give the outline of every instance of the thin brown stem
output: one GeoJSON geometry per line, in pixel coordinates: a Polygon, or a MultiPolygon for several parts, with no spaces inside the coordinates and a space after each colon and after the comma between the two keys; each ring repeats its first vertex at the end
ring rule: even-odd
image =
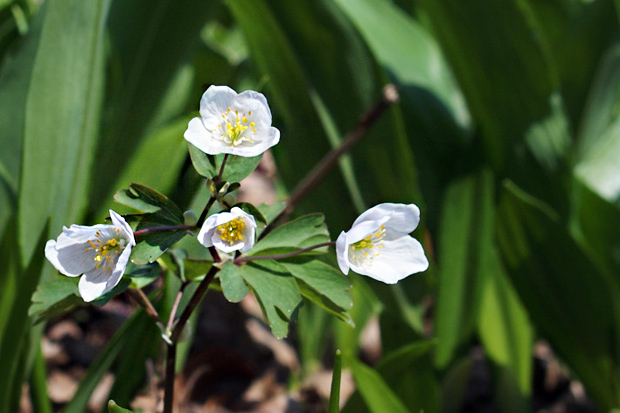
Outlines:
{"type": "Polygon", "coordinates": [[[125,290],[138,304],[144,308],[149,317],[153,319],[156,323],[162,327],[164,325],[158,313],[148,298],[140,288],[130,289],[125,290]]]}
{"type": "Polygon", "coordinates": [[[235,264],[240,264],[258,260],[272,260],[283,259],[293,257],[315,249],[327,246],[331,246],[335,245],[335,241],[333,241],[323,243],[304,248],[299,250],[288,253],[282,254],[267,255],[259,256],[253,256],[236,258],[233,262],[235,264]]]}
{"type": "Polygon", "coordinates": [[[167,331],[171,330],[174,323],[174,320],[181,300],[183,296],[184,291],[187,284],[185,281],[181,286],[179,291],[172,306],[167,325],[167,331]]]}
{"type": "Polygon", "coordinates": [[[345,136],[341,144],[327,153],[319,163],[306,175],[292,192],[286,207],[280,215],[275,219],[264,229],[259,238],[260,240],[266,235],[279,223],[287,219],[288,216],[301,201],[306,198],[337,164],[340,158],[351,150],[367,134],[369,130],[385,111],[394,103],[398,101],[398,93],[394,85],[389,84],[384,87],[381,99],[371,108],[361,116],[354,128],[349,131],[345,136]]]}
{"type": "Polygon", "coordinates": [[[207,216],[208,212],[214,203],[216,199],[213,195],[211,197],[207,203],[200,216],[197,222],[197,227],[202,227],[207,216]]]}
{"type": "Polygon", "coordinates": [[[213,265],[201,282],[191,298],[187,306],[184,310],[171,333],[170,340],[174,343],[176,343],[192,313],[201,301],[204,295],[208,289],[209,285],[219,270],[219,268],[213,265]]]}
{"type": "Polygon", "coordinates": [[[221,181],[223,174],[224,169],[227,161],[229,157],[229,154],[225,154],[224,158],[222,162],[218,176],[215,182],[218,183],[221,181]]]}

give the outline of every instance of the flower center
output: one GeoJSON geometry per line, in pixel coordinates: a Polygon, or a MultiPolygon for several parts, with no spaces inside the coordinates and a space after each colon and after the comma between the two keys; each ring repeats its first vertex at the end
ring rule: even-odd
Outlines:
{"type": "Polygon", "coordinates": [[[381,227],[375,232],[369,235],[357,242],[350,244],[348,254],[350,262],[355,265],[358,266],[371,264],[374,258],[381,254],[377,251],[382,248],[383,239],[386,235],[385,225],[381,225],[381,227]]]}
{"type": "Polygon", "coordinates": [[[249,134],[256,135],[255,123],[248,119],[252,114],[251,110],[246,114],[244,113],[240,115],[238,110],[232,111],[230,107],[221,115],[226,123],[218,124],[216,129],[212,131],[212,134],[223,141],[230,146],[236,147],[245,141],[252,143],[255,142],[248,136],[249,134]],[[251,132],[246,132],[249,128],[251,132]]]}
{"type": "Polygon", "coordinates": [[[116,232],[109,238],[105,240],[102,239],[104,235],[100,230],[96,232],[96,240],[87,240],[89,247],[84,250],[87,251],[92,250],[96,253],[93,259],[96,263],[96,268],[98,269],[102,266],[109,271],[112,271],[120,252],[124,250],[125,246],[125,240],[120,237],[120,229],[114,227],[113,231],[116,232]]]}
{"type": "Polygon", "coordinates": [[[217,230],[219,233],[220,239],[230,245],[234,245],[236,242],[244,239],[243,232],[246,226],[245,221],[243,217],[238,217],[234,219],[221,225],[217,226],[217,230]]]}

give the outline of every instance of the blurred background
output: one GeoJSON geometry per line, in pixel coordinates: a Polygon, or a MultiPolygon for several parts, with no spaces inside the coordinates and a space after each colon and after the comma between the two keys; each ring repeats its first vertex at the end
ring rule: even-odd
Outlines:
{"type": "MultiPolygon", "coordinates": [[[[153,187],[184,208],[200,212],[204,187],[192,167],[183,136],[188,121],[197,114],[201,95],[211,83],[265,93],[282,138],[254,177],[244,183],[245,195],[258,202],[282,201],[312,167],[356,125],[360,117],[380,99],[384,85],[394,83],[400,97],[295,213],[323,212],[334,240],[363,210],[380,202],[416,203],[423,219],[413,235],[422,241],[432,266],[392,287],[352,275],[355,330],[309,303],[301,308],[289,339],[277,342],[263,326],[255,301],[232,306],[217,292],[209,292],[178,363],[179,411],[322,412],[325,408],[334,350],[344,353],[343,406],[344,412],[597,412],[620,408],[620,1],[604,0],[174,0],[0,0],[0,398],[0,412],[100,411],[110,397],[120,405],[155,412],[162,355],[161,338],[149,319],[122,296],[101,307],[80,307],[34,325],[39,308],[31,302],[38,285],[57,277],[42,253],[45,241],[58,235],[64,225],[101,223],[114,205],[112,194],[134,181],[153,187]]],[[[167,274],[162,302],[178,288],[167,274]]]]}

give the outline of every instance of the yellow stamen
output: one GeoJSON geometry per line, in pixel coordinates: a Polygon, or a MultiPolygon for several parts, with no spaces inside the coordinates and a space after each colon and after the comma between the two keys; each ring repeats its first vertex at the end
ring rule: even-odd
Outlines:
{"type": "Polygon", "coordinates": [[[220,239],[230,245],[234,245],[235,243],[244,239],[243,232],[246,226],[245,219],[242,217],[238,217],[234,219],[221,225],[217,226],[217,232],[219,233],[220,239]]]}

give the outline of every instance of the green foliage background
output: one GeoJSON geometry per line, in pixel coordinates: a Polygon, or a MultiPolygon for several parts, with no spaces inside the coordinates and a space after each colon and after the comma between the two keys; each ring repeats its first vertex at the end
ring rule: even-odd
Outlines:
{"type": "MultiPolygon", "coordinates": [[[[620,82],[619,2],[610,0],[393,0],[229,0],[225,1],[115,0],[0,0],[0,372],[0,412],[16,412],[23,382],[28,381],[37,411],[52,411],[45,395],[45,368],[39,348],[43,325],[34,326],[27,312],[37,284],[53,279],[53,268],[43,261],[43,242],[58,235],[63,225],[102,222],[117,190],[137,181],[168,195],[183,208],[190,208],[200,180],[191,167],[182,135],[207,84],[226,84],[238,90],[255,89],[266,94],[283,139],[274,150],[282,193],[290,190],[378,99],[386,82],[396,84],[401,97],[299,209],[325,213],[333,239],[364,209],[381,202],[417,203],[422,209],[422,225],[414,235],[423,240],[432,268],[391,287],[353,276],[355,330],[309,305],[302,309],[297,329],[304,370],[309,373],[323,356],[327,340],[334,339],[359,387],[345,411],[457,411],[473,364],[467,354],[472,343],[480,343],[491,362],[496,406],[527,412],[532,383],[532,350],[535,339],[546,338],[573,376],[578,378],[603,412],[620,405],[620,82]],[[372,369],[357,360],[359,332],[375,314],[380,317],[384,358],[372,369]],[[433,332],[424,331],[425,302],[433,302],[433,332]]],[[[82,412],[91,391],[108,368],[121,377],[109,396],[125,407],[143,383],[135,364],[158,353],[157,333],[143,314],[136,314],[114,337],[83,380],[77,397],[65,410],[82,412]],[[149,333],[154,345],[143,346],[149,333]]]]}

